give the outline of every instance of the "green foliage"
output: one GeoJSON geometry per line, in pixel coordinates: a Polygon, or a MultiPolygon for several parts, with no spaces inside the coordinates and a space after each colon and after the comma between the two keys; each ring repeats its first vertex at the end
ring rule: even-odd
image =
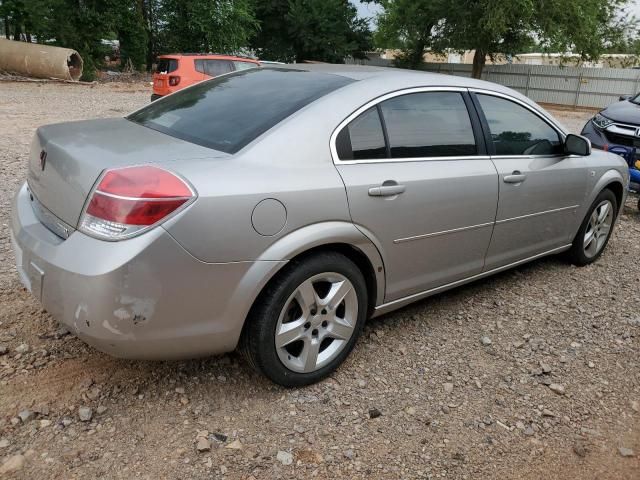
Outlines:
{"type": "Polygon", "coordinates": [[[579,53],[583,59],[596,60],[608,47],[623,42],[624,34],[636,20],[618,15],[630,0],[395,0],[372,0],[384,7],[384,11],[378,19],[380,29],[376,39],[379,46],[402,48],[404,58],[409,58],[409,65],[413,67],[427,47],[435,52],[475,50],[474,75],[479,78],[487,56],[514,54],[530,50],[535,44],[544,51],[579,53]]]}
{"type": "Polygon", "coordinates": [[[260,53],[260,57],[271,60],[288,61],[298,61],[311,60],[338,63],[342,63],[347,56],[363,58],[372,45],[372,36],[367,20],[358,18],[356,8],[347,0],[267,0],[256,5],[256,15],[261,24],[261,29],[251,45],[260,53]]]}
{"type": "Polygon", "coordinates": [[[253,14],[252,3],[248,0],[164,0],[161,5],[160,14],[164,27],[161,32],[162,50],[182,52],[213,51],[224,53],[233,53],[246,46],[250,38],[254,35],[258,28],[258,24],[253,14]]]}
{"type": "Polygon", "coordinates": [[[439,20],[444,9],[443,0],[381,0],[377,2],[384,8],[377,20],[378,28],[374,37],[376,45],[402,50],[394,62],[396,66],[404,68],[418,68],[422,62],[424,51],[432,42],[431,36],[433,27],[439,20]]]}

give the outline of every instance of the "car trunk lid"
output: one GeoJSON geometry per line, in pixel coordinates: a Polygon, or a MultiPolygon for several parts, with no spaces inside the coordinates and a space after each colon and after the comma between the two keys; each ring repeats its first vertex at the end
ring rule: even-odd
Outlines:
{"type": "Polygon", "coordinates": [[[29,188],[40,205],[65,223],[73,227],[77,225],[88,195],[102,171],[108,168],[146,164],[156,164],[192,158],[222,157],[228,154],[193,144],[158,132],[121,118],[64,123],[45,126],[38,129],[31,146],[28,173],[29,188]]]}

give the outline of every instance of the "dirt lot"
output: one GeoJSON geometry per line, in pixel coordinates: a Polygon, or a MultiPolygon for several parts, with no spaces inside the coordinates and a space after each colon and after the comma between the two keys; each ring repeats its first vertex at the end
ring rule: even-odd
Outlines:
{"type": "MultiPolygon", "coordinates": [[[[640,215],[629,202],[605,255],[594,265],[578,270],[557,258],[549,258],[421,302],[368,324],[357,348],[343,367],[327,381],[301,390],[283,390],[250,371],[236,355],[187,362],[159,363],[120,361],[98,353],[64,332],[20,285],[10,250],[8,223],[11,196],[24,179],[28,147],[35,128],[45,123],[95,117],[119,116],[149,101],[147,85],[114,84],[93,86],[1,82],[0,95],[0,465],[21,467],[6,477],[37,479],[69,478],[147,479],[406,478],[640,479],[640,215]],[[194,448],[198,434],[204,430],[212,442],[211,451],[200,453],[194,448]]],[[[573,130],[578,130],[591,113],[556,111],[573,130]]]]}

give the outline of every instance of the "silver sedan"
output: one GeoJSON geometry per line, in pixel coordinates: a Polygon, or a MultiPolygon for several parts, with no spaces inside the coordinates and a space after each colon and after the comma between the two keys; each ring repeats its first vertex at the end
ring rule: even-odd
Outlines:
{"type": "Polygon", "coordinates": [[[628,171],[621,157],[592,149],[587,139],[570,134],[540,107],[515,91],[493,84],[469,79],[391,69],[318,65],[248,70],[221,76],[173,94],[122,118],[63,123],[39,128],[31,146],[28,177],[14,198],[11,224],[13,245],[22,282],[54,317],[95,348],[119,357],[157,359],[196,357],[241,349],[256,369],[278,384],[296,386],[313,383],[332,372],[351,352],[366,319],[542,256],[561,253],[578,266],[594,262],[604,250],[625,197],[628,171]]]}

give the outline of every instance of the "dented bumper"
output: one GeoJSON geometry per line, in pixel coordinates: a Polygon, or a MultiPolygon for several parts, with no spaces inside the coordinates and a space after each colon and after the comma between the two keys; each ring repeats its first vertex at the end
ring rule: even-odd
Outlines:
{"type": "Polygon", "coordinates": [[[14,197],[11,219],[12,241],[21,280],[51,315],[81,339],[103,352],[122,358],[155,359],[190,358],[234,350],[238,341],[244,320],[262,281],[275,266],[272,262],[205,263],[196,259],[187,252],[162,228],[156,228],[141,236],[120,242],[108,242],[95,239],[75,231],[65,241],[47,228],[35,217],[27,189],[24,185],[14,197]]]}

